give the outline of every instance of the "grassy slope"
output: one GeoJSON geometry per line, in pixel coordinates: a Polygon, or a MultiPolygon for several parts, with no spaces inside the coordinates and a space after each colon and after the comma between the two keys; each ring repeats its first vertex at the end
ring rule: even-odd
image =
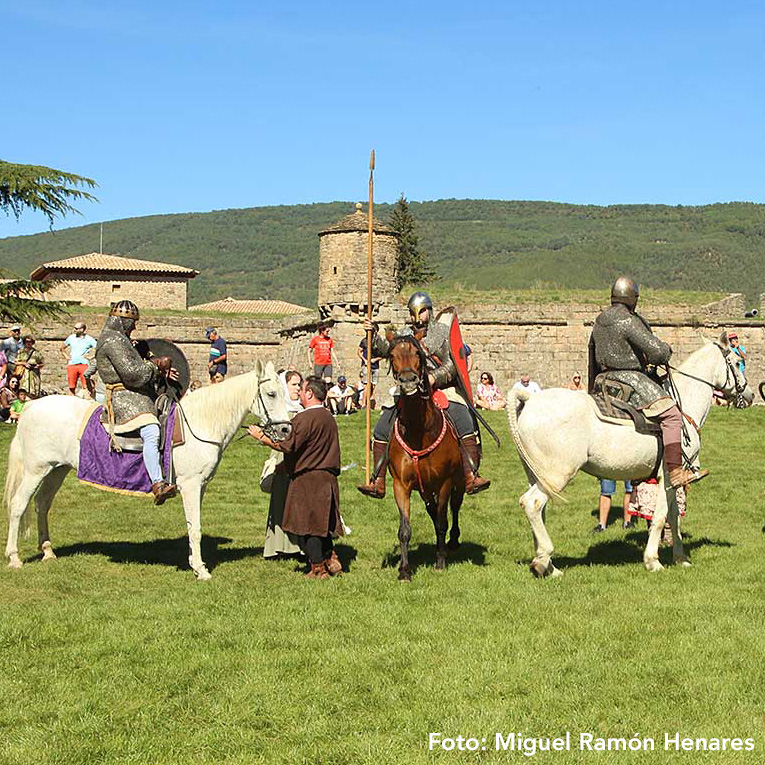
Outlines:
{"type": "MultiPolygon", "coordinates": [[[[745,291],[754,302],[763,285],[764,206],[747,203],[720,204],[701,207],[671,207],[659,205],[585,206],[552,203],[479,200],[443,200],[411,204],[419,224],[422,250],[430,254],[447,287],[485,290],[564,286],[580,289],[602,289],[618,272],[627,271],[648,286],[681,290],[745,291]]],[[[351,203],[335,203],[255,208],[194,214],[164,215],[115,221],[105,225],[105,250],[132,256],[183,264],[203,271],[190,285],[191,303],[228,296],[281,298],[311,307],[315,303],[318,259],[317,231],[353,210],[351,203]]],[[[0,264],[25,276],[39,263],[94,251],[99,241],[98,224],[50,233],[0,240],[0,264]]],[[[391,206],[378,205],[376,213],[385,218],[391,206]]]]}
{"type": "MultiPolygon", "coordinates": [[[[489,445],[484,473],[493,479],[491,492],[466,501],[462,516],[463,546],[445,574],[434,573],[433,529],[419,501],[413,513],[415,577],[409,587],[395,581],[397,512],[390,498],[378,504],[355,493],[360,468],[341,475],[343,512],[354,533],[339,547],[351,573],[327,583],[303,582],[290,562],[265,562],[260,554],[268,502],[256,486],[265,452],[248,440],[231,446],[204,502],[205,557],[215,567],[213,582],[196,585],[186,566],[185,526],[177,500],[161,508],[80,487],[69,477],[52,512],[52,536],[60,560],[52,565],[31,561],[20,573],[0,569],[0,721],[4,762],[188,764],[201,762],[374,764],[479,761],[506,762],[513,754],[456,755],[427,753],[428,732],[493,737],[495,731],[540,736],[585,731],[604,736],[653,736],[660,750],[639,755],[642,763],[675,761],[660,748],[664,730],[691,736],[753,736],[757,753],[689,755],[694,762],[756,762],[765,744],[762,608],[765,565],[762,550],[761,467],[757,459],[765,409],[713,412],[705,431],[704,461],[714,475],[692,493],[686,529],[694,568],[648,575],[640,565],[645,531],[625,533],[615,526],[597,538],[590,535],[598,493],[595,479],[579,476],[567,493],[571,503],[552,508],[547,517],[564,577],[558,581],[535,581],[527,571],[532,548],[528,526],[516,503],[525,483],[508,436],[501,452],[489,445]]],[[[358,417],[340,420],[344,464],[362,461],[363,421],[358,417]]],[[[591,762],[592,753],[537,754],[537,762],[591,762]]],[[[13,429],[0,425],[0,473],[13,429]]],[[[634,754],[601,754],[602,762],[634,761],[634,754]]],[[[501,414],[491,416],[499,432],[507,432],[501,414]]],[[[34,545],[27,540],[21,554],[34,556],[34,545]]]]}

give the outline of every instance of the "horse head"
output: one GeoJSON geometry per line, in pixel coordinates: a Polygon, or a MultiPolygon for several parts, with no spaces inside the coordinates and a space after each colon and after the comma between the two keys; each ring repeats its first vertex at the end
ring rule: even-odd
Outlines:
{"type": "Polygon", "coordinates": [[[421,345],[413,335],[407,335],[396,338],[389,353],[393,377],[398,384],[402,395],[410,396],[416,393],[423,393],[427,388],[426,359],[425,353],[421,345]]]}
{"type": "Polygon", "coordinates": [[[754,393],[749,386],[745,375],[740,369],[738,363],[738,357],[733,353],[727,332],[723,331],[720,336],[713,344],[722,354],[724,364],[718,364],[715,370],[715,378],[714,383],[717,389],[721,391],[727,401],[732,402],[738,408],[746,408],[754,402],[754,393]]]}
{"type": "Polygon", "coordinates": [[[290,436],[292,429],[284,397],[284,391],[272,362],[264,364],[258,360],[255,366],[255,370],[257,378],[257,393],[252,402],[250,409],[251,413],[260,420],[264,433],[274,441],[282,441],[290,436]]]}

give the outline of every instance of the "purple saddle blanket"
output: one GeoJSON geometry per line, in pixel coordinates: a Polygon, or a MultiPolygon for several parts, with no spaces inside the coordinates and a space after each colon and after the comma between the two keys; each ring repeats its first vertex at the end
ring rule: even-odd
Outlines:
{"type": "MultiPolygon", "coordinates": [[[[151,494],[151,482],[144,465],[142,452],[112,452],[109,447],[109,434],[100,419],[103,406],[98,406],[93,410],[80,436],[80,451],[77,475],[78,480],[101,489],[130,494],[151,494]]],[[[176,404],[172,404],[165,426],[164,450],[161,456],[163,474],[166,478],[171,475],[172,449],[172,436],[176,415],[176,404]]]]}

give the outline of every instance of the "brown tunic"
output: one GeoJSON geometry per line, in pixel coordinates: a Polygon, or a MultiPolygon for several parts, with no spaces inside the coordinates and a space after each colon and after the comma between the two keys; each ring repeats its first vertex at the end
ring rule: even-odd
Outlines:
{"type": "Polygon", "coordinates": [[[308,409],[297,414],[292,421],[292,435],[275,446],[285,454],[284,464],[291,478],[286,500],[282,525],[283,529],[297,535],[326,536],[331,533],[342,535],[343,531],[339,510],[339,488],[337,478],[340,471],[340,448],[337,424],[328,410],[323,407],[308,409]]]}

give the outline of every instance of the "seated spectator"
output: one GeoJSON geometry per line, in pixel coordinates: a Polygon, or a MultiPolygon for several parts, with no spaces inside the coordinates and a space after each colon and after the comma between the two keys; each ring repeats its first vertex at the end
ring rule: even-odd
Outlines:
{"type": "Polygon", "coordinates": [[[499,388],[495,383],[492,374],[488,372],[482,372],[479,383],[476,390],[476,407],[494,411],[505,409],[506,401],[499,388]]]}
{"type": "Polygon", "coordinates": [[[353,400],[354,396],[354,390],[347,385],[347,381],[345,376],[339,376],[336,385],[329,389],[327,396],[329,407],[333,415],[343,414],[347,415],[357,410],[353,400]]]}
{"type": "Polygon", "coordinates": [[[18,392],[18,397],[11,404],[10,409],[9,420],[12,422],[18,422],[24,407],[28,400],[27,392],[24,388],[20,388],[18,392]]]}
{"type": "Polygon", "coordinates": [[[10,417],[11,405],[18,398],[19,381],[17,377],[11,377],[7,386],[0,387],[0,422],[6,422],[11,425],[10,417]]]}
{"type": "Polygon", "coordinates": [[[514,384],[513,389],[521,390],[525,390],[530,393],[537,393],[541,392],[541,388],[537,382],[531,380],[528,374],[524,373],[521,376],[519,381],[514,384]]]}
{"type": "Polygon", "coordinates": [[[0,388],[6,385],[7,380],[8,362],[7,357],[4,351],[0,350],[0,388]]]}
{"type": "Polygon", "coordinates": [[[582,380],[581,373],[578,372],[573,375],[567,389],[574,390],[585,390],[582,380]]]}

